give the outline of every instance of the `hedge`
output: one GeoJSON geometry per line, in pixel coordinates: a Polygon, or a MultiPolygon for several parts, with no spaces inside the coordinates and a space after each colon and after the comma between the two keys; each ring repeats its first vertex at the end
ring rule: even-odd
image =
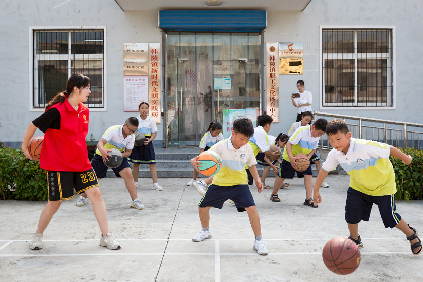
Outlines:
{"type": "Polygon", "coordinates": [[[0,143],[0,198],[4,200],[18,200],[41,201],[46,201],[48,198],[47,177],[46,172],[39,167],[39,162],[27,159],[24,155],[21,149],[17,149],[8,147],[4,147],[2,143],[0,143]]]}
{"type": "Polygon", "coordinates": [[[391,157],[390,159],[393,165],[396,177],[397,191],[395,198],[409,201],[412,200],[423,200],[423,150],[412,148],[406,148],[401,150],[406,154],[412,156],[413,159],[411,164],[408,166],[404,164],[399,160],[391,157]]]}

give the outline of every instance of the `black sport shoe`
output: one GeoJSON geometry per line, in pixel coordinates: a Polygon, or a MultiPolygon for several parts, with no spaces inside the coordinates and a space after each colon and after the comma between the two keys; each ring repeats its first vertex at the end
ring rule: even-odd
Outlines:
{"type": "Polygon", "coordinates": [[[363,248],[363,243],[362,243],[360,235],[358,235],[358,240],[353,239],[350,235],[348,238],[348,239],[352,240],[358,247],[359,248],[363,248]]]}

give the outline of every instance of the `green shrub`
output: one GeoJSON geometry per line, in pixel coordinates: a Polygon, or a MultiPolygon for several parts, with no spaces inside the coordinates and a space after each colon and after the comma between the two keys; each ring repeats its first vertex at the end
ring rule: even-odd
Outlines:
{"type": "Polygon", "coordinates": [[[419,150],[414,148],[406,148],[401,150],[406,154],[412,156],[413,160],[410,166],[403,164],[402,161],[395,158],[390,158],[393,165],[396,178],[397,190],[395,197],[397,199],[401,199],[409,201],[412,200],[423,200],[423,150],[419,150]]]}
{"type": "Polygon", "coordinates": [[[46,172],[39,167],[39,162],[27,159],[23,154],[22,150],[8,147],[0,147],[0,198],[10,200],[19,200],[44,201],[48,199],[47,180],[46,172]]]}

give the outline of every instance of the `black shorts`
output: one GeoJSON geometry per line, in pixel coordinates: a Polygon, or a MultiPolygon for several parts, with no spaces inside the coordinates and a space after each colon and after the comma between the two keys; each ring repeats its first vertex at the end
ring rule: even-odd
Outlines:
{"type": "Polygon", "coordinates": [[[132,153],[128,158],[129,161],[133,163],[146,164],[151,164],[155,163],[155,155],[154,148],[152,143],[151,141],[148,145],[140,146],[134,146],[132,153]]]}
{"type": "MultiPolygon", "coordinates": [[[[91,162],[91,164],[98,178],[105,178],[107,173],[108,168],[104,163],[101,155],[96,154],[93,158],[91,162]]],[[[118,167],[112,169],[116,176],[119,176],[120,171],[121,171],[127,167],[130,167],[127,158],[123,158],[122,164],[118,167]]]]}
{"type": "Polygon", "coordinates": [[[395,199],[394,195],[374,196],[368,195],[349,187],[347,192],[347,196],[345,210],[345,219],[347,223],[352,224],[358,224],[361,220],[365,221],[369,221],[370,216],[373,204],[378,205],[380,215],[384,224],[385,228],[392,228],[396,226],[400,221],[401,217],[396,211],[395,199]]]}
{"type": "Polygon", "coordinates": [[[283,159],[281,164],[280,165],[279,177],[286,179],[293,179],[296,173],[298,177],[306,175],[312,175],[312,170],[310,165],[305,171],[301,172],[296,171],[291,165],[291,163],[283,159]]]}
{"type": "Polygon", "coordinates": [[[315,152],[310,159],[310,164],[315,164],[315,162],[320,161],[320,158],[315,152]]]}
{"type": "Polygon", "coordinates": [[[58,201],[67,200],[72,198],[74,194],[74,189],[79,194],[94,187],[98,186],[98,181],[95,172],[93,168],[89,170],[84,172],[69,172],[47,171],[48,189],[48,197],[49,201],[58,201]]]}
{"type": "Polygon", "coordinates": [[[223,205],[226,200],[230,199],[234,201],[237,209],[239,212],[243,212],[247,208],[251,206],[255,206],[254,200],[250,191],[248,185],[222,186],[212,184],[208,188],[206,193],[203,197],[199,204],[199,207],[213,207],[221,209],[223,205]]]}
{"type": "MultiPolygon", "coordinates": [[[[271,166],[264,160],[265,154],[263,153],[258,153],[256,157],[256,160],[258,164],[265,166],[271,166]]],[[[274,161],[270,163],[275,164],[277,163],[277,160],[274,161]]]]}

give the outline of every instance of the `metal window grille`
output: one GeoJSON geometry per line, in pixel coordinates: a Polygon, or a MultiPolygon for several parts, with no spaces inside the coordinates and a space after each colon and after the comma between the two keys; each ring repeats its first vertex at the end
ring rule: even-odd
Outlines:
{"type": "Polygon", "coordinates": [[[393,79],[392,56],[393,52],[392,47],[392,30],[388,29],[324,29],[322,32],[322,68],[323,72],[322,91],[323,106],[340,107],[389,107],[393,106],[393,79]]]}
{"type": "Polygon", "coordinates": [[[74,73],[81,73],[91,78],[91,93],[86,105],[91,108],[104,108],[104,30],[98,29],[83,29],[81,30],[34,30],[33,67],[33,108],[43,108],[57,93],[65,90],[67,79],[74,73]]]}

